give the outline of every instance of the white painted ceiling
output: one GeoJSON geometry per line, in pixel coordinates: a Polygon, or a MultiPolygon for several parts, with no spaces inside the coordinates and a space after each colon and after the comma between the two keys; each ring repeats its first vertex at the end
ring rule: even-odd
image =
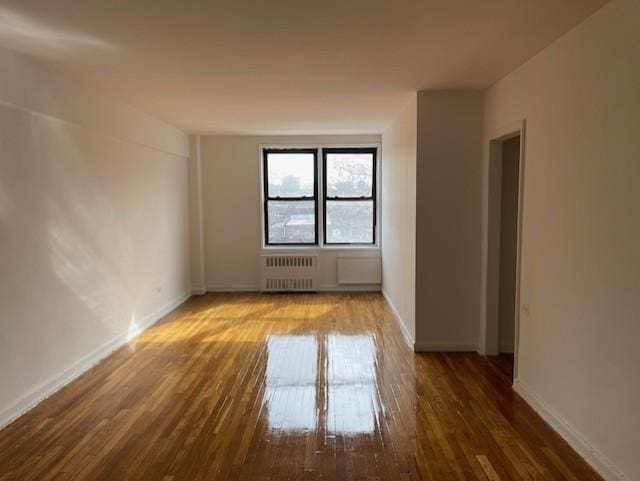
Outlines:
{"type": "Polygon", "coordinates": [[[0,45],[33,55],[70,70],[112,96],[192,133],[380,133],[408,100],[411,92],[421,89],[462,88],[484,89],[527,60],[603,5],[603,0],[176,0],[0,0],[0,45]]]}

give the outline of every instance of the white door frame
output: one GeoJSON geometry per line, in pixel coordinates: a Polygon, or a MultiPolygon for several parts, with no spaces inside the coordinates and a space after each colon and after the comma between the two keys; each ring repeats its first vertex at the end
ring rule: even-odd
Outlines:
{"type": "Polygon", "coordinates": [[[526,120],[520,120],[495,131],[489,136],[488,155],[488,161],[484,167],[485,171],[486,187],[483,195],[486,209],[486,213],[483,217],[485,239],[483,245],[483,289],[484,311],[481,316],[482,322],[480,332],[481,337],[479,344],[481,354],[488,355],[498,354],[498,317],[499,295],[500,238],[501,182],[502,158],[502,142],[510,138],[520,136],[519,180],[518,193],[517,249],[516,270],[514,354],[514,382],[517,377],[520,322],[521,255],[522,247],[522,229],[525,162],[525,136],[526,120]]]}

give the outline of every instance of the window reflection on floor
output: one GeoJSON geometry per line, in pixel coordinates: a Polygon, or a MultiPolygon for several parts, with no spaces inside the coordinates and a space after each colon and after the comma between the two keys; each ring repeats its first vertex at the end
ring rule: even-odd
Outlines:
{"type": "Polygon", "coordinates": [[[349,335],[329,334],[327,340],[327,380],[328,406],[326,419],[328,432],[340,434],[355,434],[373,432],[375,428],[376,418],[379,408],[376,386],[375,353],[375,346],[373,338],[370,334],[362,335],[349,335]]]}
{"type": "Polygon", "coordinates": [[[316,389],[318,348],[315,336],[311,335],[273,335],[268,338],[267,350],[268,358],[266,372],[266,389],[265,396],[268,412],[268,423],[270,428],[280,430],[312,430],[316,428],[316,389]]]}
{"type": "Polygon", "coordinates": [[[268,338],[265,400],[268,413],[267,417],[269,428],[274,430],[303,431],[316,429],[319,419],[326,423],[326,431],[330,433],[352,435],[374,432],[380,407],[376,385],[376,352],[374,339],[371,334],[345,335],[330,334],[320,338],[310,335],[273,335],[268,338]],[[317,385],[322,387],[321,393],[317,393],[317,385]]]}

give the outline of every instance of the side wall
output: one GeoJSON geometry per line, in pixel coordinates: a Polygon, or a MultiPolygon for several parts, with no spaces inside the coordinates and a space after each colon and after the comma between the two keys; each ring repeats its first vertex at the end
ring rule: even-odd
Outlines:
{"type": "MultiPolygon", "coordinates": [[[[485,150],[493,133],[521,119],[526,119],[521,290],[521,307],[529,305],[529,314],[521,310],[517,389],[607,480],[640,479],[639,435],[640,363],[640,223],[638,212],[640,198],[640,2],[633,0],[614,0],[569,33],[485,92],[485,150]]],[[[489,157],[485,151],[485,172],[489,157]]]]}
{"type": "Polygon", "coordinates": [[[204,267],[204,244],[203,219],[202,163],[201,154],[201,136],[191,135],[189,138],[189,149],[190,155],[188,161],[189,220],[190,234],[190,256],[191,288],[193,294],[204,294],[206,291],[206,287],[204,267]]]}
{"type": "Polygon", "coordinates": [[[382,189],[382,237],[383,293],[399,319],[407,342],[413,347],[415,340],[415,217],[416,185],[417,99],[415,96],[382,135],[383,152],[382,189]]]}
{"type": "MultiPolygon", "coordinates": [[[[262,252],[261,213],[260,145],[294,146],[331,144],[340,145],[380,144],[380,135],[363,136],[201,136],[201,148],[203,203],[204,269],[207,290],[259,290],[259,257],[262,252]]],[[[320,289],[337,290],[337,257],[346,251],[339,249],[324,249],[320,252],[320,289]]],[[[360,248],[348,250],[349,255],[380,256],[379,248],[360,248]]],[[[363,288],[379,289],[379,286],[359,286],[363,288]]],[[[285,249],[277,253],[286,253],[285,249]]]]}
{"type": "Polygon", "coordinates": [[[480,198],[482,151],[482,93],[473,91],[420,91],[418,96],[417,139],[416,250],[416,347],[416,351],[476,350],[478,343],[480,254],[478,248],[480,240],[480,198]]]}
{"type": "Polygon", "coordinates": [[[107,101],[68,77],[20,55],[0,49],[0,255],[0,425],[4,425],[81,372],[183,300],[190,293],[187,194],[187,138],[182,132],[135,110],[107,101]]]}

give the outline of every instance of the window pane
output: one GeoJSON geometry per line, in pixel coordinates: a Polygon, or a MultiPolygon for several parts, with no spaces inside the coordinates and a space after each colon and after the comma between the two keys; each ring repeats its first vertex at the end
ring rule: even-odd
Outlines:
{"type": "Polygon", "coordinates": [[[267,207],[268,211],[268,242],[273,244],[286,243],[306,243],[311,244],[315,243],[315,205],[314,201],[268,201],[267,207]]]}
{"type": "Polygon", "coordinates": [[[326,206],[326,239],[327,243],[373,243],[373,201],[327,201],[326,206]]]}
{"type": "Polygon", "coordinates": [[[328,153],[326,156],[326,171],[327,197],[341,196],[348,197],[372,197],[373,181],[373,154],[369,153],[328,153]]]}
{"type": "Polygon", "coordinates": [[[300,197],[305,196],[314,197],[314,154],[310,153],[267,153],[267,160],[268,184],[268,195],[271,197],[300,197]]]}

